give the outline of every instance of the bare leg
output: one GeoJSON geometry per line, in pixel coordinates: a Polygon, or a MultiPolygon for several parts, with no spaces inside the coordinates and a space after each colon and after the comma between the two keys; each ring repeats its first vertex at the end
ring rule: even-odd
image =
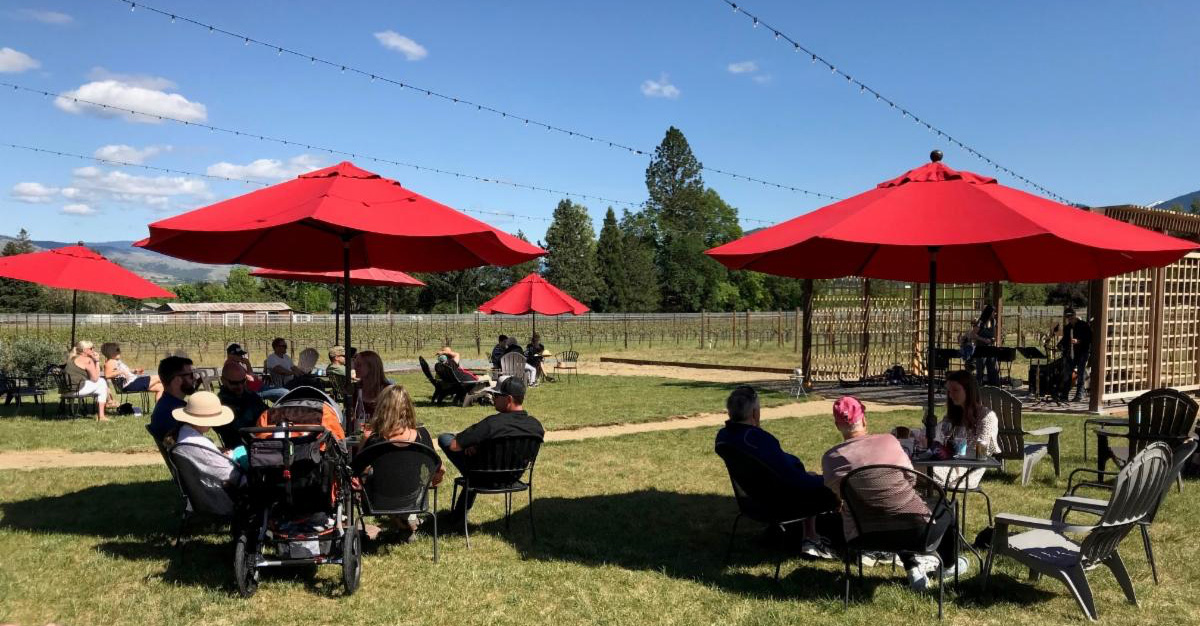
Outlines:
{"type": "Polygon", "coordinates": [[[160,400],[164,392],[164,389],[160,379],[157,375],[151,375],[148,387],[148,390],[154,393],[155,401],[160,400]]]}

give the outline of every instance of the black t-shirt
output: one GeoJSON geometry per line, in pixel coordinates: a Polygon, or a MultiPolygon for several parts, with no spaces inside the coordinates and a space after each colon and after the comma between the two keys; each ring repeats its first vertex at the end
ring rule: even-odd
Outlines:
{"type": "Polygon", "coordinates": [[[455,438],[460,448],[467,448],[477,446],[487,441],[501,437],[522,436],[531,435],[539,437],[544,437],[544,429],[538,420],[523,410],[514,412],[494,414],[458,433],[455,438]]]}
{"type": "Polygon", "coordinates": [[[526,353],[527,363],[536,367],[542,362],[543,357],[541,356],[545,349],[542,343],[538,343],[536,344],[528,344],[526,347],[526,353]]]}

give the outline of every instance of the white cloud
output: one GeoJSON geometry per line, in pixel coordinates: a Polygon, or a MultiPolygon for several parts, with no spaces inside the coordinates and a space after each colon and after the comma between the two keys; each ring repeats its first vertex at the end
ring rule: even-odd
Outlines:
{"type": "Polygon", "coordinates": [[[92,166],[74,169],[75,178],[72,183],[72,189],[77,189],[81,193],[94,193],[103,194],[120,201],[141,203],[157,207],[166,207],[172,197],[210,198],[211,194],[205,181],[198,179],[181,176],[147,176],[133,175],[117,170],[105,170],[92,166]]]}
{"type": "Polygon", "coordinates": [[[325,162],[313,155],[303,154],[287,160],[286,162],[276,159],[258,159],[244,165],[222,162],[209,166],[206,171],[208,175],[240,179],[250,179],[270,181],[279,181],[289,179],[325,166],[325,162]]]}
{"type": "Polygon", "coordinates": [[[127,74],[112,72],[103,66],[95,66],[88,72],[88,79],[92,81],[116,81],[131,86],[154,90],[163,90],[172,89],[178,85],[167,78],[141,74],[127,74]]]}
{"type": "Polygon", "coordinates": [[[675,85],[671,84],[668,76],[664,72],[657,81],[648,79],[641,84],[641,91],[646,97],[675,99],[679,97],[681,92],[675,85]]]}
{"type": "Polygon", "coordinates": [[[165,78],[144,76],[112,75],[102,68],[96,68],[108,78],[87,83],[74,90],[66,92],[55,99],[55,106],[64,111],[74,114],[87,113],[102,117],[120,117],[130,122],[147,123],[159,123],[159,115],[192,122],[201,122],[207,119],[206,105],[191,101],[177,93],[168,93],[162,90],[175,86],[165,78]],[[74,98],[144,112],[149,115],[126,113],[79,102],[74,98]]]}
{"type": "Polygon", "coordinates": [[[772,75],[768,74],[760,74],[752,77],[752,80],[760,84],[766,84],[772,81],[773,79],[772,75]]]}
{"type": "Polygon", "coordinates": [[[745,61],[741,62],[733,63],[728,64],[727,68],[729,72],[734,74],[753,73],[758,71],[757,63],[753,61],[745,61]]]}
{"type": "Polygon", "coordinates": [[[426,57],[429,54],[426,48],[408,37],[399,34],[391,30],[385,30],[385,31],[374,33],[374,36],[385,48],[402,53],[409,61],[417,61],[426,57]]]}
{"type": "Polygon", "coordinates": [[[55,196],[59,194],[60,189],[47,186],[37,182],[22,182],[15,184],[11,191],[11,196],[16,200],[22,202],[35,204],[40,203],[47,203],[53,201],[55,196]]]}
{"type": "Polygon", "coordinates": [[[64,205],[59,211],[65,214],[85,216],[97,214],[95,209],[85,204],[79,203],[64,205]]]}
{"type": "Polygon", "coordinates": [[[7,47],[4,47],[0,49],[0,73],[17,73],[40,67],[41,63],[24,53],[7,47]]]}
{"type": "Polygon", "coordinates": [[[157,145],[147,146],[141,149],[122,144],[104,145],[93,153],[96,158],[133,164],[142,164],[147,160],[161,153],[169,151],[173,148],[168,145],[157,145]]]}
{"type": "Polygon", "coordinates": [[[55,11],[30,9],[22,9],[15,14],[22,19],[35,21],[47,24],[60,25],[65,25],[74,21],[71,15],[55,11]]]}

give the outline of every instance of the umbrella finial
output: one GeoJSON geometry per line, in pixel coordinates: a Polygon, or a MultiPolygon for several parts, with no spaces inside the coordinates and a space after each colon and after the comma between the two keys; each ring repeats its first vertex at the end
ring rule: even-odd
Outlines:
{"type": "Polygon", "coordinates": [[[940,162],[943,157],[942,151],[934,149],[930,154],[930,158],[931,162],[940,162]]]}

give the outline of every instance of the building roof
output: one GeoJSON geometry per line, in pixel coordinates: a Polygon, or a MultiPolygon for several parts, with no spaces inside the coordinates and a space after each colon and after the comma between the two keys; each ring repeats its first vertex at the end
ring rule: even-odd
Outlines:
{"type": "Polygon", "coordinates": [[[1093,210],[1115,219],[1153,230],[1190,240],[1200,241],[1200,215],[1190,214],[1164,209],[1143,207],[1132,205],[1117,205],[1113,206],[1100,207],[1093,210]]]}
{"type": "Polygon", "coordinates": [[[164,312],[191,313],[257,312],[289,312],[293,309],[285,303],[281,302],[226,303],[182,303],[170,302],[162,305],[158,310],[164,312]]]}

